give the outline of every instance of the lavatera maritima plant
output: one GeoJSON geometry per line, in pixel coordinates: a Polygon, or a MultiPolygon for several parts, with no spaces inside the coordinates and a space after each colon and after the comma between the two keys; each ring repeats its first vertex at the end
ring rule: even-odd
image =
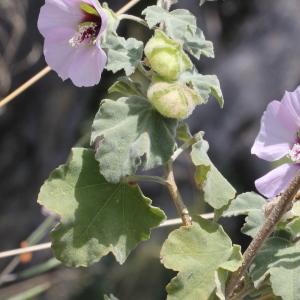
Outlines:
{"type": "Polygon", "coordinates": [[[205,38],[194,15],[187,9],[172,9],[177,0],[167,1],[159,0],[156,5],[148,6],[140,16],[114,13],[106,3],[100,3],[96,0],[46,0],[39,17],[38,27],[45,39],[44,52],[47,63],[63,80],[70,79],[77,86],[90,86],[99,84],[103,70],[124,73],[108,90],[110,97],[102,100],[91,129],[91,148],[72,148],[68,162],[54,170],[41,188],[37,201],[48,210],[59,215],[60,221],[51,233],[52,245],[55,257],[68,267],[87,267],[99,261],[102,257],[112,253],[119,263],[123,264],[132,250],[141,242],[149,239],[151,229],[158,227],[166,218],[164,211],[152,205],[152,201],[141,192],[138,182],[149,181],[163,185],[169,192],[182,223],[178,228],[171,232],[162,246],[161,261],[165,267],[178,272],[167,286],[167,300],[251,299],[276,299],[293,300],[300,299],[300,246],[299,242],[300,224],[300,209],[296,201],[299,184],[298,167],[299,163],[300,101],[299,89],[292,93],[287,93],[281,102],[277,101],[271,103],[264,114],[260,132],[251,151],[261,158],[272,161],[285,157],[290,161],[256,182],[258,191],[269,198],[267,203],[263,197],[253,192],[236,195],[236,191],[215,166],[209,156],[209,145],[202,132],[191,135],[186,121],[196,106],[206,104],[211,96],[215,98],[222,109],[224,101],[217,76],[201,74],[193,63],[203,56],[214,58],[213,44],[205,38]],[[190,212],[181,196],[175,181],[173,165],[184,150],[188,153],[194,173],[194,183],[207,207],[214,211],[214,218],[208,221],[199,216],[199,211],[190,212]],[[220,217],[228,217],[246,215],[242,232],[254,238],[242,256],[240,246],[234,244],[218,222],[220,217]],[[126,39],[117,33],[119,23],[124,20],[134,21],[153,33],[148,42],[144,43],[132,37],[126,39]],[[148,176],[146,171],[161,166],[165,169],[165,176],[148,176]]]}

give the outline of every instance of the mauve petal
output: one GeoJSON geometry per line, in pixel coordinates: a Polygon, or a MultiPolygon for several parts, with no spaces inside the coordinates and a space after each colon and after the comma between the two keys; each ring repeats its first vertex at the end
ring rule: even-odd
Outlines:
{"type": "Polygon", "coordinates": [[[251,150],[251,153],[257,155],[258,157],[268,161],[274,161],[279,159],[283,157],[288,154],[288,152],[294,143],[296,135],[296,133],[289,130],[285,127],[280,118],[278,114],[281,104],[279,101],[272,101],[268,106],[262,117],[260,130],[258,135],[251,150]]]}
{"type": "Polygon", "coordinates": [[[46,0],[45,5],[41,8],[39,17],[38,22],[38,28],[41,33],[46,39],[48,35],[55,35],[59,29],[66,29],[73,30],[74,33],[77,29],[77,27],[84,15],[80,8],[80,0],[46,0]]]}
{"type": "Polygon", "coordinates": [[[70,77],[69,76],[69,71],[70,63],[73,63],[72,56],[73,58],[74,52],[74,48],[70,47],[69,43],[68,42],[64,40],[60,42],[47,41],[49,40],[47,39],[46,38],[44,45],[44,51],[45,59],[47,63],[52,69],[56,71],[59,76],[64,80],[65,80],[70,77]]]}
{"type": "Polygon", "coordinates": [[[285,94],[281,102],[281,106],[279,115],[286,125],[291,131],[296,132],[300,130],[300,86],[293,92],[285,92],[285,94]]]}
{"type": "Polygon", "coordinates": [[[274,169],[262,177],[256,180],[255,183],[256,189],[263,195],[268,198],[271,198],[276,196],[285,190],[288,185],[294,177],[299,169],[299,165],[293,164],[284,164],[274,169]]]}
{"type": "Polygon", "coordinates": [[[95,46],[87,46],[85,47],[80,47],[76,49],[76,51],[72,57],[70,64],[69,73],[69,77],[75,85],[79,87],[84,86],[86,87],[95,85],[99,83],[101,78],[101,75],[104,69],[107,59],[105,52],[102,49],[95,46]]]}

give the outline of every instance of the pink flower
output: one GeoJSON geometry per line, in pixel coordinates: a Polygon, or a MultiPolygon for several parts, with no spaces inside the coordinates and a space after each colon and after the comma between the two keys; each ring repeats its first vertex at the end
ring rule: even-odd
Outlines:
{"type": "Polygon", "coordinates": [[[44,53],[46,61],[51,68],[54,69],[63,80],[70,78],[76,86],[92,86],[99,83],[100,79],[107,60],[107,57],[100,44],[100,39],[101,35],[107,26],[108,18],[98,1],[99,0],[46,0],[44,5],[41,9],[38,21],[38,26],[39,30],[45,39],[44,46],[44,53]]]}
{"type": "Polygon", "coordinates": [[[256,155],[260,158],[269,161],[275,161],[285,157],[289,162],[282,165],[269,172],[264,176],[256,180],[255,183],[257,190],[266,197],[271,198],[283,192],[296,173],[300,168],[300,86],[293,92],[286,92],[281,102],[275,100],[270,103],[263,115],[261,122],[261,127],[258,135],[251,150],[251,153],[256,155]]]}

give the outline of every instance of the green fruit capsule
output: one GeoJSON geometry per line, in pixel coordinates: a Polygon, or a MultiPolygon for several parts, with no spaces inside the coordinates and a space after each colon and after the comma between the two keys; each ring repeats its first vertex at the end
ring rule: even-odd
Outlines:
{"type": "Polygon", "coordinates": [[[156,81],[148,88],[147,96],[149,100],[159,113],[168,118],[183,119],[187,118],[193,111],[196,105],[203,103],[202,97],[195,91],[184,84],[179,82],[156,81]]]}
{"type": "Polygon", "coordinates": [[[187,54],[183,50],[181,44],[171,39],[163,32],[159,30],[156,30],[154,35],[148,42],[145,47],[145,54],[147,58],[152,69],[156,72],[162,77],[167,80],[176,80],[182,72],[192,68],[192,63],[187,54]]]}

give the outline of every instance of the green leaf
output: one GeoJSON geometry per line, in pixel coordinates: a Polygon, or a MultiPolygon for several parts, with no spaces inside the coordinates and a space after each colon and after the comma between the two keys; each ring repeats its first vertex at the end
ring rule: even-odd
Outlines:
{"type": "Polygon", "coordinates": [[[136,172],[138,168],[145,170],[161,165],[168,161],[173,153],[175,146],[175,137],[177,124],[176,120],[166,118],[159,114],[145,98],[134,96],[129,98],[124,98],[114,101],[107,99],[103,101],[95,118],[93,125],[91,141],[96,144],[96,158],[100,164],[100,171],[107,181],[115,183],[120,181],[121,178],[127,175],[132,175],[136,172]]]}
{"type": "Polygon", "coordinates": [[[253,192],[248,192],[239,195],[231,202],[229,206],[223,214],[222,217],[228,217],[242,215],[247,215],[245,221],[246,221],[242,229],[243,233],[252,237],[254,237],[264,222],[265,219],[263,207],[266,202],[264,198],[257,194],[253,192]]]}
{"type": "Polygon", "coordinates": [[[250,275],[253,281],[255,287],[259,287],[259,286],[265,279],[269,275],[269,270],[273,263],[277,261],[277,254],[280,249],[284,249],[290,245],[289,241],[285,239],[277,237],[271,237],[265,242],[260,250],[257,255],[256,255],[250,268],[250,275]]]}
{"type": "Polygon", "coordinates": [[[220,266],[216,272],[215,277],[216,284],[217,290],[216,295],[217,293],[218,298],[222,300],[226,300],[225,294],[226,284],[228,278],[230,273],[228,272],[233,272],[237,270],[241,265],[243,260],[243,257],[241,251],[241,247],[238,245],[233,245],[232,252],[230,258],[226,262],[221,265],[220,266]]]}
{"type": "Polygon", "coordinates": [[[272,288],[275,295],[279,296],[284,300],[300,300],[300,266],[299,262],[300,256],[300,243],[293,244],[288,240],[278,237],[274,237],[267,240],[256,256],[250,268],[250,274],[253,280],[255,287],[258,287],[269,274],[272,288]]]}
{"type": "Polygon", "coordinates": [[[201,55],[203,55],[207,57],[214,58],[214,50],[213,43],[210,41],[206,40],[203,31],[198,28],[197,28],[195,33],[191,32],[192,31],[187,31],[183,39],[184,43],[184,49],[190,53],[195,57],[200,60],[201,55]]]}
{"type": "Polygon", "coordinates": [[[208,57],[214,57],[213,44],[209,41],[205,40],[204,34],[197,26],[197,21],[195,16],[187,10],[183,9],[177,9],[170,12],[160,7],[156,6],[148,6],[142,13],[145,17],[147,23],[150,29],[154,28],[158,23],[164,22],[165,26],[166,34],[173,39],[179,41],[183,46],[185,50],[189,52],[194,56],[199,59],[202,54],[208,57]]]}
{"type": "Polygon", "coordinates": [[[293,217],[300,217],[300,202],[298,201],[294,203],[292,207],[291,212],[293,217]]]}
{"type": "Polygon", "coordinates": [[[164,213],[158,208],[151,206],[151,200],[144,196],[137,185],[131,186],[125,183],[109,184],[99,172],[99,166],[94,157],[94,151],[81,148],[74,148],[69,162],[53,171],[49,178],[42,187],[38,197],[38,202],[45,207],[61,216],[61,221],[52,233],[52,246],[56,257],[65,264],[69,266],[88,266],[98,261],[104,256],[112,252],[119,263],[124,263],[131,250],[140,242],[149,238],[151,228],[158,226],[165,217],[164,213]]]}
{"type": "Polygon", "coordinates": [[[183,9],[177,9],[170,12],[160,7],[154,5],[146,8],[142,13],[145,17],[147,23],[150,29],[153,29],[158,23],[164,22],[166,29],[166,33],[172,38],[176,40],[182,40],[185,34],[188,30],[195,34],[197,27],[196,21],[196,17],[187,10],[183,9]]]}
{"type": "Polygon", "coordinates": [[[116,33],[112,31],[108,31],[105,37],[102,42],[102,48],[106,50],[107,54],[107,62],[106,69],[115,73],[123,69],[124,69],[127,76],[131,75],[135,70],[137,66],[140,62],[142,58],[143,54],[143,42],[139,41],[134,38],[124,39],[123,37],[119,37],[116,33]]]}
{"type": "Polygon", "coordinates": [[[273,265],[270,270],[270,280],[273,291],[275,295],[280,296],[284,300],[300,300],[300,262],[299,264],[300,256],[300,247],[299,243],[295,245],[284,249],[280,249],[276,255],[279,260],[275,263],[273,265]]]}
{"type": "Polygon", "coordinates": [[[120,77],[117,82],[116,82],[109,88],[108,93],[117,93],[123,96],[144,96],[145,92],[143,92],[143,87],[141,83],[139,82],[134,81],[128,77],[120,77]]]}
{"type": "Polygon", "coordinates": [[[203,190],[204,194],[204,200],[214,208],[219,209],[227,205],[235,196],[236,191],[226,179],[222,175],[213,164],[207,154],[209,147],[207,141],[202,140],[192,146],[191,158],[193,163],[196,167],[196,172],[195,177],[196,183],[199,188],[203,190]]]}
{"type": "Polygon", "coordinates": [[[194,71],[187,71],[180,75],[180,81],[192,86],[202,97],[204,102],[208,101],[210,95],[212,95],[218,102],[221,108],[223,108],[224,104],[224,100],[218,78],[214,75],[202,75],[198,73],[196,69],[192,70],[194,71]]]}
{"type": "Polygon", "coordinates": [[[286,228],[293,236],[295,238],[299,235],[300,231],[300,217],[298,217],[289,222],[286,226],[286,228]]]}
{"type": "Polygon", "coordinates": [[[167,285],[168,296],[167,300],[186,300],[197,299],[206,300],[213,296],[216,288],[215,279],[215,273],[218,269],[222,265],[232,258],[233,252],[236,252],[236,248],[232,246],[231,240],[226,234],[220,225],[199,218],[189,227],[182,227],[172,232],[162,247],[161,256],[162,261],[166,268],[172,269],[179,272],[177,276],[167,285]]]}
{"type": "Polygon", "coordinates": [[[251,211],[245,220],[245,223],[242,228],[241,231],[243,233],[254,238],[258,232],[265,221],[265,218],[264,211],[260,210],[255,210],[257,211],[251,211]]]}
{"type": "Polygon", "coordinates": [[[247,215],[251,212],[256,212],[257,210],[261,211],[263,207],[266,202],[265,199],[258,194],[253,192],[248,192],[239,195],[231,202],[227,210],[224,212],[223,217],[228,217],[242,215],[247,215]]]}
{"type": "Polygon", "coordinates": [[[180,122],[177,128],[176,135],[177,138],[181,141],[186,142],[190,141],[193,137],[190,131],[189,125],[183,122],[180,122]]]}

